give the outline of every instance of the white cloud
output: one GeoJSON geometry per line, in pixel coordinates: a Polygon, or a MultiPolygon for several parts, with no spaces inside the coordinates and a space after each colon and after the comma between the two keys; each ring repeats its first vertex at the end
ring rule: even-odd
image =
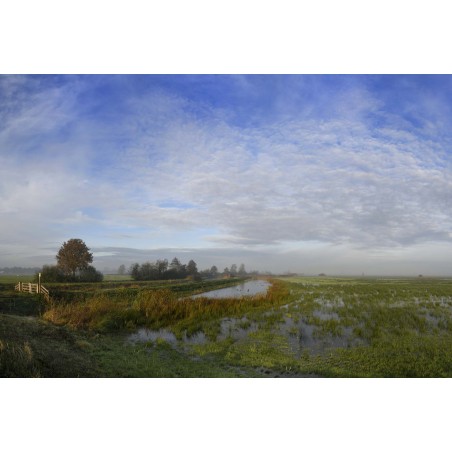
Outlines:
{"type": "MultiPolygon", "coordinates": [[[[452,168],[445,143],[435,137],[432,124],[420,135],[402,119],[382,112],[382,104],[363,89],[345,91],[340,95],[330,116],[320,119],[306,108],[299,114],[281,115],[278,120],[256,120],[238,126],[225,111],[192,104],[189,100],[159,91],[130,100],[111,130],[100,117],[78,118],[76,97],[83,88],[80,84],[40,92],[28,98],[18,95],[22,90],[19,80],[3,89],[10,92],[11,112],[0,131],[0,244],[3,255],[11,252],[10,242],[32,246],[37,255],[43,246],[54,246],[73,236],[90,237],[97,246],[114,246],[114,239],[125,248],[132,246],[147,248],[155,245],[156,237],[169,246],[172,238],[181,248],[190,248],[193,240],[213,256],[212,246],[226,250],[234,247],[259,262],[258,256],[273,256],[275,265],[291,259],[297,270],[302,271],[305,263],[299,260],[309,243],[323,244],[308,253],[312,261],[331,272],[334,266],[327,267],[328,256],[336,256],[328,262],[348,260],[350,268],[367,253],[382,249],[415,249],[418,244],[452,241],[452,168]],[[383,125],[376,127],[368,115],[378,115],[383,125]]],[[[374,257],[374,269],[383,263],[374,257]]],[[[281,102],[277,109],[285,110],[281,102]]]]}
{"type": "MultiPolygon", "coordinates": [[[[152,205],[167,197],[196,206],[190,210],[170,214],[163,211],[154,216],[155,208],[149,210],[149,220],[178,223],[176,217],[180,218],[180,225],[186,228],[189,217],[191,226],[207,224],[221,231],[227,241],[270,243],[287,240],[318,240],[334,243],[346,242],[356,246],[393,246],[428,240],[447,240],[452,226],[450,219],[452,194],[449,169],[437,165],[445,162],[440,144],[416,138],[413,133],[390,129],[374,130],[361,121],[345,120],[318,121],[297,119],[265,128],[238,128],[213,119],[199,121],[177,109],[170,123],[156,129],[149,125],[148,134],[152,136],[152,144],[138,142],[126,164],[130,175],[127,184],[139,186],[145,199],[152,205]],[[155,158],[156,149],[160,155],[155,158]]],[[[222,241],[222,235],[208,239],[222,241]]]]}

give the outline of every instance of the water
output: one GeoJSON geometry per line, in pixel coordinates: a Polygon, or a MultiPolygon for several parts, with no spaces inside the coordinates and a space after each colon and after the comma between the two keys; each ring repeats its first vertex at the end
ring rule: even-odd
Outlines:
{"type": "MultiPolygon", "coordinates": [[[[128,341],[133,343],[146,342],[156,342],[159,340],[163,340],[168,343],[174,346],[180,345],[178,340],[174,334],[174,333],[167,329],[163,328],[159,330],[153,330],[145,328],[141,328],[137,330],[137,332],[132,334],[128,336],[128,341]]],[[[185,331],[182,336],[181,343],[186,344],[193,344],[198,345],[207,343],[207,338],[204,332],[201,331],[192,335],[188,337],[185,331]]]]}
{"type": "MultiPolygon", "coordinates": [[[[260,294],[265,294],[271,284],[264,280],[251,280],[235,286],[203,293],[193,296],[192,298],[206,297],[213,298],[238,298],[244,296],[250,296],[260,294]]],[[[245,338],[249,333],[257,330],[257,324],[247,321],[246,316],[239,319],[233,319],[227,318],[222,320],[221,325],[221,332],[218,339],[222,340],[228,337],[238,340],[245,338]]],[[[163,328],[157,331],[145,328],[141,328],[135,333],[130,335],[128,339],[132,342],[145,342],[150,341],[154,342],[161,338],[173,346],[180,345],[175,335],[167,329],[163,328]]],[[[203,331],[189,337],[184,333],[180,344],[203,344],[209,341],[203,331]]]]}
{"type": "Polygon", "coordinates": [[[236,286],[220,289],[215,290],[196,295],[191,297],[192,298],[208,297],[211,298],[239,298],[243,296],[249,296],[261,294],[265,294],[269,287],[270,283],[266,281],[262,280],[252,280],[240,284],[236,286]]]}
{"type": "Polygon", "coordinates": [[[242,340],[246,339],[250,333],[258,330],[258,324],[255,322],[248,321],[247,317],[243,317],[239,319],[237,318],[228,318],[222,319],[221,324],[221,331],[217,339],[219,341],[223,340],[227,338],[231,338],[235,341],[242,340]]]}
{"type": "Polygon", "coordinates": [[[157,331],[144,328],[140,328],[136,333],[130,335],[128,339],[132,342],[140,342],[157,341],[158,339],[162,339],[169,343],[174,345],[177,344],[177,339],[175,335],[170,331],[166,329],[161,329],[157,331]]]}

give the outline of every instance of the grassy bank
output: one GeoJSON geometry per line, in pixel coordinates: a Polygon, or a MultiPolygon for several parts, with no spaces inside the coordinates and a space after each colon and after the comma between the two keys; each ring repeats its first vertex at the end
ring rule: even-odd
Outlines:
{"type": "Polygon", "coordinates": [[[59,328],[35,318],[23,317],[0,314],[0,376],[5,377],[82,377],[93,376],[97,374],[95,361],[91,356],[83,351],[83,343],[81,338],[63,328],[59,328]]]}

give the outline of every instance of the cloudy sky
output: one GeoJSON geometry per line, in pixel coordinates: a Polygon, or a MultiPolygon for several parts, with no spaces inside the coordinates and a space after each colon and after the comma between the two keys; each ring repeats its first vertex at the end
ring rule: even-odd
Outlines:
{"type": "Polygon", "coordinates": [[[301,272],[307,274],[452,274],[452,76],[357,76],[314,75],[210,76],[204,75],[146,76],[0,76],[0,266],[38,266],[55,262],[55,255],[64,240],[81,237],[92,250],[98,270],[176,256],[184,263],[193,258],[200,268],[244,263],[247,269],[301,272]]]}

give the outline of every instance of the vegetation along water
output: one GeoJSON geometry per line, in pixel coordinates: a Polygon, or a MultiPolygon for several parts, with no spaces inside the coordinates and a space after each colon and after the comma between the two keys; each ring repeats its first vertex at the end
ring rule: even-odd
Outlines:
{"type": "Polygon", "coordinates": [[[273,377],[452,377],[452,278],[344,278],[310,277],[271,278],[267,292],[235,298],[191,297],[196,294],[242,283],[243,279],[136,281],[124,277],[89,283],[48,283],[52,300],[49,304],[38,295],[14,292],[15,276],[0,277],[0,376],[8,377],[273,377]]]}

